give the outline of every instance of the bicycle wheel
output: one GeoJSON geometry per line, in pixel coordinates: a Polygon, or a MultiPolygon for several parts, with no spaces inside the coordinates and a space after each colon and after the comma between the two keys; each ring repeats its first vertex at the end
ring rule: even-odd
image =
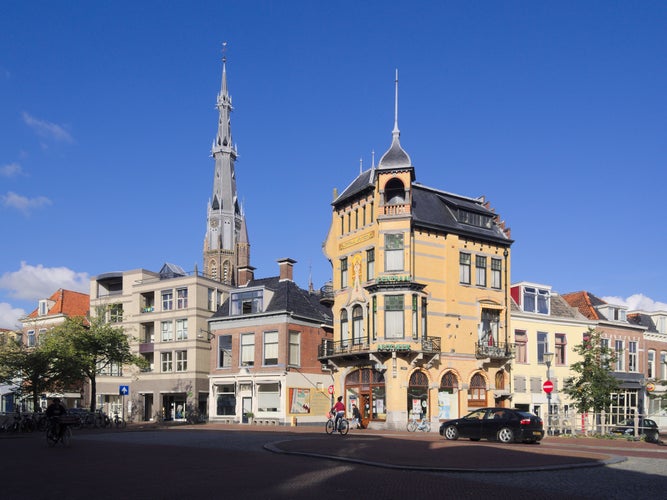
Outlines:
{"type": "Polygon", "coordinates": [[[126,426],[127,425],[125,420],[123,419],[119,419],[118,424],[117,422],[117,427],[121,428],[125,428],[126,426]]]}
{"type": "Polygon", "coordinates": [[[58,440],[52,428],[48,428],[46,432],[46,436],[47,444],[50,447],[54,447],[58,440]]]}
{"type": "Polygon", "coordinates": [[[342,435],[346,435],[349,431],[349,422],[345,419],[341,419],[339,423],[339,433],[342,435]]]}
{"type": "Polygon", "coordinates": [[[334,423],[332,419],[328,419],[325,426],[325,430],[327,434],[332,434],[334,430],[334,423]]]}
{"type": "Polygon", "coordinates": [[[415,421],[411,420],[412,421],[409,421],[406,428],[407,428],[407,431],[411,432],[415,432],[417,427],[417,423],[415,421]]]}
{"type": "Polygon", "coordinates": [[[421,430],[425,432],[430,432],[431,430],[431,423],[428,421],[424,421],[421,427],[421,430]]]}
{"type": "Polygon", "coordinates": [[[62,437],[62,442],[65,447],[69,447],[71,443],[72,436],[72,432],[69,426],[66,426],[63,432],[62,437]]]}

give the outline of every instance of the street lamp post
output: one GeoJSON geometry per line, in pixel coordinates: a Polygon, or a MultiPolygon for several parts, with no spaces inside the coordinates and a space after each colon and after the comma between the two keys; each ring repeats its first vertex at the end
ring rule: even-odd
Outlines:
{"type": "MultiPolygon", "coordinates": [[[[552,422],[551,415],[552,410],[551,401],[551,391],[547,391],[547,396],[548,405],[547,412],[547,434],[551,434],[551,420],[552,422]]],[[[547,368],[547,380],[550,381],[550,367],[554,356],[554,352],[544,352],[543,357],[544,361],[547,368]]]]}

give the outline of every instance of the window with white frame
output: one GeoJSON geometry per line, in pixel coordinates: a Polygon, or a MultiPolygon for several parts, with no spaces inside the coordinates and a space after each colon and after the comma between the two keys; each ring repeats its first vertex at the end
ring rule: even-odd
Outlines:
{"type": "Polygon", "coordinates": [[[257,399],[258,411],[263,412],[278,412],[280,407],[280,383],[266,383],[264,384],[259,384],[257,391],[257,399]]]}
{"type": "Polygon", "coordinates": [[[26,345],[29,347],[34,347],[36,344],[36,340],[35,331],[33,330],[28,330],[27,333],[27,340],[26,345]]]}
{"type": "Polygon", "coordinates": [[[348,260],[347,258],[343,258],[341,259],[340,260],[340,270],[341,288],[345,288],[349,286],[348,269],[348,260]]]}
{"type": "Polygon", "coordinates": [[[180,288],[176,290],[177,296],[177,309],[184,309],[188,307],[188,289],[186,288],[180,288]]]}
{"type": "Polygon", "coordinates": [[[537,332],[537,359],[538,363],[543,364],[545,363],[544,356],[545,352],[548,352],[548,334],[545,332],[537,332]]]}
{"type": "Polygon", "coordinates": [[[487,259],[485,256],[481,256],[477,255],[475,260],[476,264],[476,285],[486,287],[486,283],[487,279],[486,274],[486,269],[487,259]]]}
{"type": "Polygon", "coordinates": [[[616,358],[615,369],[617,371],[624,371],[625,367],[624,358],[624,342],[621,340],[616,340],[614,344],[614,350],[616,358]]]}
{"type": "Polygon", "coordinates": [[[289,331],[289,357],[288,362],[289,366],[300,366],[300,332],[296,331],[289,331]]]}
{"type": "Polygon", "coordinates": [[[187,340],[188,336],[188,319],[180,319],[176,321],[176,340],[182,341],[183,340],[187,340]]]}
{"type": "Polygon", "coordinates": [[[263,290],[259,289],[260,290],[254,290],[232,293],[230,301],[231,307],[230,315],[241,315],[258,313],[263,311],[263,290]]]}
{"type": "Polygon", "coordinates": [[[172,310],[173,308],[173,291],[171,290],[164,290],[166,291],[162,291],[162,309],[163,311],[172,310]]]}
{"type": "Polygon", "coordinates": [[[533,312],[541,314],[549,314],[550,306],[550,294],[549,290],[532,287],[523,287],[523,310],[526,312],[533,312]]]}
{"type": "Polygon", "coordinates": [[[660,377],[659,375],[660,380],[667,380],[667,351],[661,351],[660,358],[660,362],[659,369],[660,377]]]}
{"type": "Polygon", "coordinates": [[[207,307],[209,311],[216,311],[217,304],[216,303],[216,290],[212,288],[208,288],[207,297],[207,307]]]}
{"type": "Polygon", "coordinates": [[[232,335],[219,335],[218,338],[219,353],[218,356],[218,368],[230,368],[232,363],[232,335]]]}
{"type": "Polygon", "coordinates": [[[161,339],[163,341],[172,341],[174,337],[173,336],[173,322],[171,321],[164,321],[162,322],[161,323],[161,334],[162,332],[161,339]]]}
{"type": "Polygon", "coordinates": [[[501,259],[491,258],[491,288],[496,289],[502,289],[502,263],[501,259]]]}
{"type": "Polygon", "coordinates": [[[123,305],[119,303],[115,304],[111,304],[109,307],[109,323],[121,323],[123,320],[123,305]]]}
{"type": "Polygon", "coordinates": [[[254,333],[249,333],[247,334],[241,334],[241,353],[240,360],[242,366],[254,366],[254,333]]]}
{"type": "Polygon", "coordinates": [[[385,271],[402,271],[404,268],[404,236],[401,232],[400,234],[385,234],[385,271]]]}
{"type": "Polygon", "coordinates": [[[414,340],[417,340],[419,335],[418,330],[418,297],[415,293],[412,296],[412,336],[414,340]]]}
{"type": "Polygon", "coordinates": [[[173,368],[172,367],[172,362],[173,360],[172,356],[172,352],[168,351],[169,352],[162,352],[161,355],[161,371],[164,372],[171,372],[173,368]]]}
{"type": "Polygon", "coordinates": [[[638,362],[637,341],[628,341],[628,372],[638,372],[638,362]]]}
{"type": "Polygon", "coordinates": [[[421,331],[422,339],[426,339],[428,335],[427,325],[428,309],[428,300],[426,297],[422,297],[421,302],[421,331]]]}
{"type": "Polygon", "coordinates": [[[273,366],[278,364],[279,348],[278,335],[278,331],[273,331],[269,332],[264,332],[264,354],[263,365],[268,366],[273,366]]]}
{"type": "Polygon", "coordinates": [[[41,345],[45,342],[46,338],[47,330],[46,328],[40,328],[37,335],[36,340],[36,345],[41,345]]]}
{"type": "Polygon", "coordinates": [[[176,371],[179,372],[183,372],[187,371],[187,350],[178,350],[180,351],[176,351],[176,371]]]}
{"type": "Polygon", "coordinates": [[[655,362],[656,360],[656,352],[653,350],[649,350],[647,353],[647,377],[650,379],[654,379],[656,376],[655,362]]]}
{"type": "Polygon", "coordinates": [[[471,284],[471,256],[469,253],[465,253],[461,252],[459,260],[459,279],[461,284],[471,284]]]}
{"type": "Polygon", "coordinates": [[[388,295],[384,297],[385,305],[385,339],[404,339],[404,295],[388,295]]]}

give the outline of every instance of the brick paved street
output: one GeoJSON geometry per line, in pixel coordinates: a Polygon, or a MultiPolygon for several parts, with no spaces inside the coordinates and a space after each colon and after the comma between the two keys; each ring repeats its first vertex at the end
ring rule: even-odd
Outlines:
{"type": "Polygon", "coordinates": [[[318,428],[227,426],[204,425],[191,428],[89,431],[75,432],[72,447],[49,449],[42,434],[3,435],[0,440],[3,499],[64,497],[68,499],[145,498],[260,498],[264,499],[301,498],[333,499],[350,498],[404,498],[411,496],[442,498],[475,498],[490,495],[500,499],[511,496],[541,498],[661,498],[667,488],[667,447],[642,443],[589,439],[548,439],[541,445],[500,445],[496,443],[446,442],[438,434],[377,433],[358,431],[346,436],[327,436],[318,428]],[[431,459],[433,466],[473,465],[488,469],[490,464],[523,468],[544,465],[561,467],[570,461],[576,468],[521,472],[438,472],[402,470],[411,455],[421,467],[431,459]],[[392,468],[266,451],[267,442],[278,451],[316,452],[320,455],[350,454],[347,450],[354,450],[351,457],[400,468],[392,468]],[[589,467],[591,461],[617,458],[612,465],[589,467]],[[619,455],[630,456],[627,460],[618,462],[619,455]]]}

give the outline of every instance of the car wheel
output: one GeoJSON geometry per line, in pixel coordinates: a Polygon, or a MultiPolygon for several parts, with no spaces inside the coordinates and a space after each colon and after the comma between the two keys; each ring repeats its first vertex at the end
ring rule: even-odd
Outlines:
{"type": "Polygon", "coordinates": [[[659,441],[657,432],[649,431],[645,433],[645,441],[651,443],[658,443],[659,441]]]}
{"type": "Polygon", "coordinates": [[[446,439],[451,440],[457,440],[459,436],[459,434],[458,430],[455,426],[451,425],[445,428],[443,435],[444,435],[446,439]]]}
{"type": "Polygon", "coordinates": [[[514,434],[512,430],[506,427],[504,427],[498,431],[497,436],[498,441],[502,442],[503,443],[509,443],[513,441],[514,439],[514,434]]]}

